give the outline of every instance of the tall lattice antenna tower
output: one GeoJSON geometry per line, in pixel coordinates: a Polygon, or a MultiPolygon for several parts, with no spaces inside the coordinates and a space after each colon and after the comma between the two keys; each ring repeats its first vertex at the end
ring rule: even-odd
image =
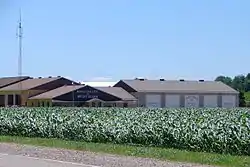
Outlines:
{"type": "MultiPolygon", "coordinates": [[[[21,80],[22,74],[22,46],[23,30],[22,23],[21,8],[19,11],[19,15],[18,28],[17,35],[19,43],[19,49],[18,64],[18,75],[20,78],[21,80]]],[[[21,103],[22,87],[22,84],[23,83],[19,82],[20,98],[20,105],[21,103]]]]}

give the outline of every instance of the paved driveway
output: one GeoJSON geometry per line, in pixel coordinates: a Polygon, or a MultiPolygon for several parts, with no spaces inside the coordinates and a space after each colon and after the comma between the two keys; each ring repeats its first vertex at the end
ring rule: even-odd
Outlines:
{"type": "Polygon", "coordinates": [[[0,167],[97,167],[99,166],[86,165],[77,163],[73,163],[69,162],[60,161],[45,159],[29,157],[26,156],[16,155],[0,154],[0,167]]]}

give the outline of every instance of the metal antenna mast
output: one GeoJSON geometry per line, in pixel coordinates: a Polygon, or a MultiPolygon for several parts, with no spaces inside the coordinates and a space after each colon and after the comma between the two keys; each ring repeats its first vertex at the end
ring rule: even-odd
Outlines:
{"type": "MultiPolygon", "coordinates": [[[[21,12],[21,8],[19,11],[19,17],[18,30],[17,34],[19,43],[19,50],[18,65],[18,75],[21,80],[22,74],[22,44],[23,32],[22,21],[21,12]]],[[[22,86],[21,82],[19,82],[20,98],[20,105],[21,103],[21,98],[22,90],[22,86]]]]}

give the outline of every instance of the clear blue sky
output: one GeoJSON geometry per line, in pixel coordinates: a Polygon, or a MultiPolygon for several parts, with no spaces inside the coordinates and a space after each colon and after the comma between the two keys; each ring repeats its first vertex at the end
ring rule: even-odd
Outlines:
{"type": "Polygon", "coordinates": [[[133,78],[137,76],[150,78],[163,77],[167,79],[183,78],[188,79],[213,79],[220,74],[232,76],[239,74],[245,74],[250,71],[250,1],[244,0],[238,1],[232,0],[131,0],[35,0],[0,0],[0,56],[1,60],[0,76],[10,76],[17,75],[18,42],[16,36],[16,30],[20,5],[22,9],[23,23],[24,28],[23,49],[23,73],[34,77],[56,75],[66,76],[76,80],[91,80],[95,78],[111,78],[115,80],[122,78],[133,78]]]}

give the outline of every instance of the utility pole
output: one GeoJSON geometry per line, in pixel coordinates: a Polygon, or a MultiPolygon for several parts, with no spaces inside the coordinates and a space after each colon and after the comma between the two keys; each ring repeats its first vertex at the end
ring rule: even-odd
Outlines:
{"type": "MultiPolygon", "coordinates": [[[[74,91],[76,90],[73,89],[72,94],[72,107],[75,107],[75,95],[74,91]]],[[[74,87],[75,86],[73,81],[72,83],[73,88],[74,87]]]]}
{"type": "MultiPolygon", "coordinates": [[[[19,11],[19,15],[18,30],[17,35],[19,43],[19,49],[18,64],[18,75],[21,80],[22,74],[22,44],[23,32],[22,21],[21,12],[21,8],[19,11]]],[[[19,100],[20,105],[22,105],[22,84],[23,83],[19,82],[19,89],[20,93],[19,100]]]]}

